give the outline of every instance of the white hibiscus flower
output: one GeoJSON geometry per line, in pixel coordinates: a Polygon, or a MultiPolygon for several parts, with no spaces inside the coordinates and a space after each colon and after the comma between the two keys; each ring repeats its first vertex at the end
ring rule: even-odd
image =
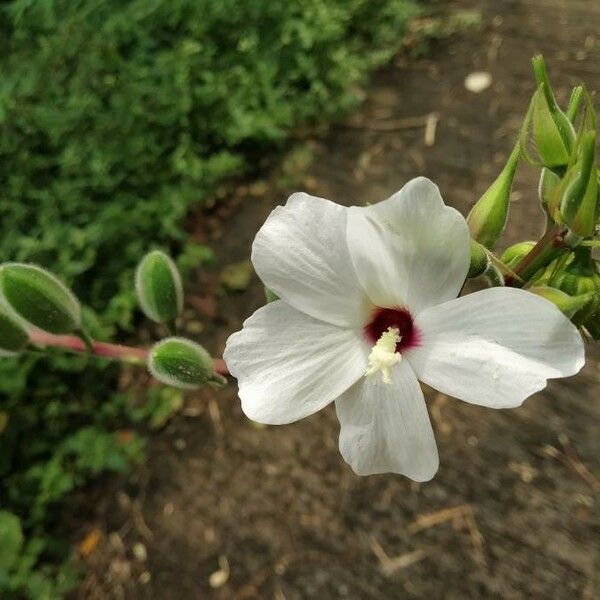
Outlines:
{"type": "Polygon", "coordinates": [[[466,278],[470,260],[470,239],[465,219],[455,209],[445,206],[437,186],[425,178],[417,178],[387,200],[373,206],[348,208],[302,193],[292,195],[285,206],[276,208],[258,233],[253,245],[252,262],[262,281],[282,299],[258,309],[228,341],[223,359],[238,381],[243,410],[250,419],[267,424],[287,424],[316,412],[334,401],[341,428],[339,441],[341,454],[358,475],[388,472],[400,473],[420,482],[432,478],[439,466],[438,452],[419,380],[444,393],[474,404],[495,408],[517,407],[530,395],[544,388],[548,379],[574,375],[584,364],[583,342],[576,328],[552,303],[521,289],[493,288],[456,298],[466,278]]]}

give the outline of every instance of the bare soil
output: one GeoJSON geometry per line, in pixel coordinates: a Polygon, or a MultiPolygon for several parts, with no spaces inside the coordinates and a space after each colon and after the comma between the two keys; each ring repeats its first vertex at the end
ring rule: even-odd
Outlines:
{"type": "MultiPolygon", "coordinates": [[[[575,378],[553,382],[519,409],[500,411],[474,407],[428,390],[427,398],[440,450],[441,468],[434,480],[421,486],[396,475],[356,478],[337,451],[338,424],[332,408],[290,426],[258,428],[243,417],[234,384],[219,392],[202,391],[188,396],[183,410],[151,439],[148,462],[126,481],[110,481],[90,493],[97,506],[89,524],[102,532],[100,545],[85,559],[89,574],[75,597],[90,599],[124,598],[164,600],[270,598],[282,599],[395,598],[600,598],[600,389],[597,351],[591,348],[587,367],[575,378]]],[[[529,59],[538,50],[545,54],[561,101],[568,97],[569,87],[582,80],[600,89],[600,3],[593,0],[498,0],[458,3],[458,7],[481,8],[484,26],[437,45],[425,60],[399,61],[375,75],[362,111],[309,146],[315,159],[294,186],[348,205],[383,200],[415,175],[427,175],[438,183],[446,200],[464,213],[492,181],[511,149],[533,88],[529,59]],[[472,71],[488,71],[494,79],[490,88],[478,95],[465,90],[464,79],[472,71]],[[426,146],[423,126],[409,127],[406,120],[436,112],[439,117],[432,146],[426,146]]],[[[245,186],[209,214],[198,215],[191,223],[192,236],[209,235],[221,267],[247,259],[253,235],[275,204],[284,202],[288,191],[278,190],[281,172],[264,181],[245,186]]],[[[255,275],[247,289],[236,294],[214,295],[215,275],[205,274],[188,307],[199,314],[205,329],[197,336],[217,353],[246,316],[263,303],[263,290],[255,275]]],[[[523,168],[512,197],[511,220],[504,244],[538,234],[543,220],[535,198],[536,170],[523,168]]]]}

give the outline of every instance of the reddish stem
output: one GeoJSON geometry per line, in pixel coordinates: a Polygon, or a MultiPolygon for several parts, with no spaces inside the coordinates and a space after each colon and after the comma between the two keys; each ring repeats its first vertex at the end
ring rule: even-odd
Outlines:
{"type": "MultiPolygon", "coordinates": [[[[564,237],[565,231],[557,225],[547,231],[544,235],[529,252],[513,269],[514,274],[520,276],[526,281],[536,272],[551,261],[559,250],[564,247],[564,237]]],[[[505,285],[510,286],[518,286],[519,282],[515,281],[512,277],[505,278],[505,285]]]]}
{"type": "MultiPolygon", "coordinates": [[[[31,342],[37,345],[57,347],[71,352],[84,354],[89,353],[95,356],[129,363],[139,365],[144,365],[147,359],[148,351],[147,349],[103,342],[92,341],[90,351],[86,346],[85,342],[79,337],[67,335],[55,335],[40,331],[30,331],[29,335],[31,342]]],[[[222,375],[228,375],[229,373],[223,359],[214,358],[214,368],[216,372],[222,375]]]]}

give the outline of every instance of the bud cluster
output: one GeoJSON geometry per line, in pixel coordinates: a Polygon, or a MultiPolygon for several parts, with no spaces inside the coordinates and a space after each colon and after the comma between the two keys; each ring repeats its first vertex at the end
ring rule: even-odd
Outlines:
{"type": "MultiPolygon", "coordinates": [[[[203,385],[220,386],[226,382],[215,370],[212,358],[203,347],[193,341],[178,337],[169,337],[158,343],[146,353],[144,350],[94,342],[83,327],[81,305],[74,293],[52,273],[36,265],[17,263],[0,264],[0,357],[13,357],[25,352],[32,345],[37,350],[46,350],[53,346],[77,352],[85,349],[98,355],[137,364],[147,355],[147,365],[152,375],[162,382],[172,386],[187,389],[203,385]]],[[[162,252],[153,250],[142,259],[136,271],[135,288],[140,307],[148,318],[166,327],[170,334],[175,334],[177,319],[183,308],[183,288],[179,271],[171,258],[162,252]]]]}
{"type": "Polygon", "coordinates": [[[532,61],[537,86],[530,103],[517,143],[499,176],[473,207],[467,219],[472,239],[472,256],[469,278],[484,274],[492,285],[507,285],[523,287],[552,301],[585,333],[594,339],[600,339],[600,269],[592,249],[600,245],[598,234],[600,215],[599,173],[596,152],[596,116],[591,98],[584,86],[575,87],[565,111],[559,106],[550,83],[543,58],[537,55],[532,61]],[[538,198],[546,218],[546,231],[538,241],[525,241],[514,244],[497,257],[494,251],[507,223],[511,190],[518,165],[522,160],[540,169],[538,198]]]}

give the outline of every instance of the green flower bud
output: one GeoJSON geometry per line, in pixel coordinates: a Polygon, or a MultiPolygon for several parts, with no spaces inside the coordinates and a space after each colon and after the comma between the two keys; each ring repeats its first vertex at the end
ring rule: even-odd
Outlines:
{"type": "Polygon", "coordinates": [[[27,346],[29,341],[29,337],[25,329],[19,324],[4,313],[0,312],[0,357],[8,357],[18,355],[24,351],[27,346]]]}
{"type": "Polygon", "coordinates": [[[529,291],[547,299],[556,305],[567,317],[571,318],[579,311],[590,305],[593,301],[594,297],[594,293],[587,293],[574,296],[569,295],[563,291],[555,288],[545,286],[529,287],[529,291]]]}
{"type": "Polygon", "coordinates": [[[578,161],[570,170],[569,182],[561,199],[560,208],[563,221],[573,232],[582,237],[591,236],[594,231],[598,199],[598,180],[596,166],[596,131],[587,131],[582,136],[580,144],[580,155],[578,161]]]}
{"type": "Polygon", "coordinates": [[[514,270],[514,268],[531,250],[535,246],[536,242],[532,241],[523,241],[515,244],[507,248],[501,256],[501,260],[509,269],[514,270]]]}
{"type": "Polygon", "coordinates": [[[174,320],[181,313],[183,306],[183,288],[181,278],[178,270],[172,259],[164,253],[159,251],[152,251],[145,256],[138,265],[135,278],[135,286],[138,302],[145,315],[150,319],[159,323],[166,323],[174,320]]]}
{"type": "Polygon", "coordinates": [[[10,313],[31,326],[53,334],[65,334],[81,329],[81,307],[79,301],[69,289],[51,273],[35,265],[15,263],[6,263],[0,267],[0,301],[10,313]]]}
{"type": "Polygon", "coordinates": [[[490,259],[486,250],[482,245],[471,239],[471,259],[467,278],[474,278],[483,274],[488,267],[490,259]]]}
{"type": "Polygon", "coordinates": [[[520,155],[520,147],[518,144],[513,150],[506,164],[498,177],[472,208],[467,218],[467,222],[473,239],[489,249],[493,249],[506,224],[510,197],[510,193],[520,155]]]}
{"type": "Polygon", "coordinates": [[[148,367],[151,374],[160,381],[177,388],[192,389],[208,384],[215,386],[221,386],[226,382],[225,378],[215,372],[212,358],[202,346],[188,339],[176,337],[163,339],[150,350],[148,360],[148,367]]]}
{"type": "Polygon", "coordinates": [[[265,295],[267,303],[270,303],[275,301],[279,299],[279,295],[278,297],[273,291],[266,287],[265,288],[265,295]]]}
{"type": "Polygon", "coordinates": [[[550,85],[544,61],[540,55],[533,58],[533,65],[538,88],[534,95],[532,102],[533,112],[532,118],[533,122],[533,136],[540,157],[545,167],[560,167],[568,164],[571,151],[575,141],[575,132],[572,124],[568,117],[558,106],[550,85]]]}

